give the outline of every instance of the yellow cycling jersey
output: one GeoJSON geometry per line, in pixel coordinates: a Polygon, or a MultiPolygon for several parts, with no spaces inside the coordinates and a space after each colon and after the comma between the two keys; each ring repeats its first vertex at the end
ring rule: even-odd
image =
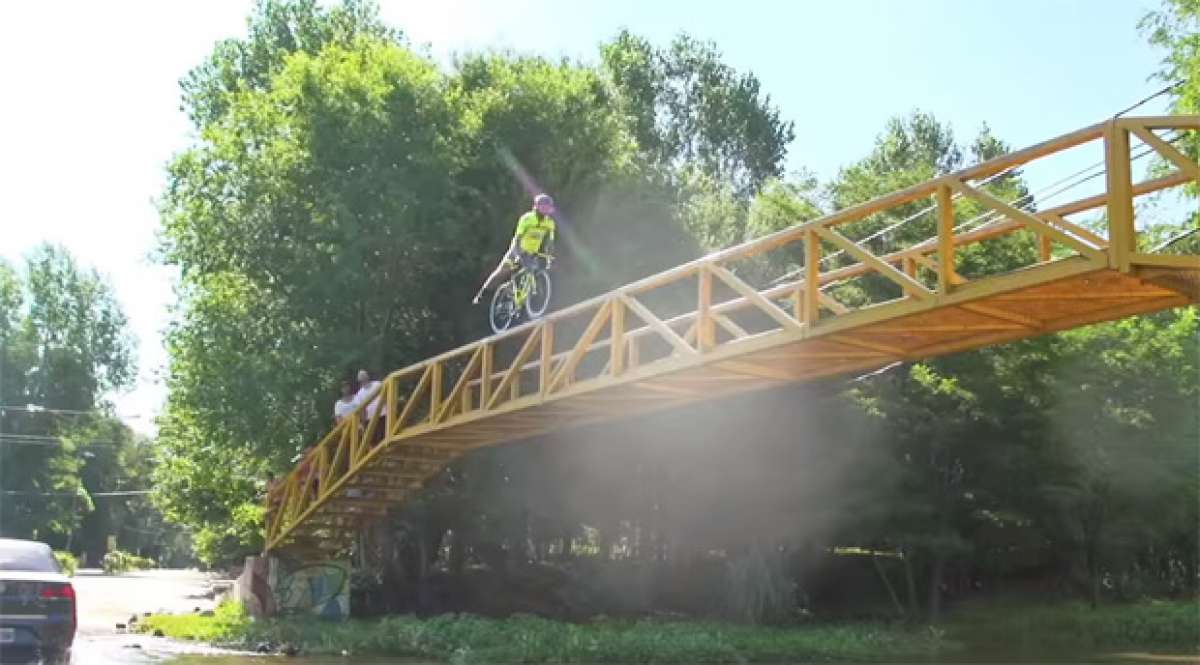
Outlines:
{"type": "Polygon", "coordinates": [[[540,215],[535,211],[531,211],[524,214],[519,218],[515,234],[520,250],[531,254],[540,252],[546,239],[554,240],[556,226],[553,217],[540,215]]]}

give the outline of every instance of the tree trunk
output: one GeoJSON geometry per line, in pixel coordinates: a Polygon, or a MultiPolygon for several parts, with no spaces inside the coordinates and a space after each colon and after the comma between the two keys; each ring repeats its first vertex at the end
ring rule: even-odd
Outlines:
{"type": "Polygon", "coordinates": [[[903,558],[906,584],[909,607],[909,617],[914,619],[919,616],[919,604],[917,598],[917,593],[912,563],[911,550],[903,550],[903,558]]]}
{"type": "Polygon", "coordinates": [[[941,607],[941,590],[944,574],[946,559],[945,554],[939,552],[934,554],[931,570],[929,592],[929,623],[935,623],[939,620],[941,607]]]}
{"type": "Polygon", "coordinates": [[[880,562],[879,557],[873,554],[872,559],[873,564],[888,593],[899,616],[905,617],[905,610],[897,594],[895,589],[880,562]]]}
{"type": "Polygon", "coordinates": [[[419,534],[417,542],[417,555],[416,576],[419,584],[423,584],[428,572],[429,554],[430,547],[429,544],[429,538],[423,529],[419,534]]]}
{"type": "Polygon", "coordinates": [[[530,544],[529,539],[529,508],[522,508],[517,527],[511,535],[509,540],[508,563],[508,568],[518,570],[525,565],[529,558],[530,553],[529,548],[530,544]]]}
{"type": "Polygon", "coordinates": [[[1088,572],[1089,588],[1089,598],[1090,606],[1093,610],[1098,607],[1100,598],[1100,570],[1097,549],[1093,542],[1088,545],[1086,556],[1086,564],[1088,572]]]}
{"type": "Polygon", "coordinates": [[[1098,499],[1093,499],[1093,503],[1083,523],[1083,530],[1085,562],[1088,577],[1089,597],[1090,606],[1093,610],[1099,605],[1100,595],[1100,543],[1103,520],[1103,506],[1098,499]]]}
{"type": "Polygon", "coordinates": [[[1200,592],[1200,554],[1195,551],[1189,552],[1185,549],[1182,557],[1185,574],[1185,578],[1182,591],[1185,594],[1194,595],[1200,592]]]}
{"type": "Polygon", "coordinates": [[[461,578],[465,565],[466,548],[465,539],[461,531],[455,531],[453,532],[449,557],[449,568],[451,575],[457,578],[461,578]]]}
{"type": "Polygon", "coordinates": [[[611,557],[612,545],[611,529],[604,527],[600,527],[598,536],[599,550],[599,555],[602,560],[607,561],[611,557]]]}

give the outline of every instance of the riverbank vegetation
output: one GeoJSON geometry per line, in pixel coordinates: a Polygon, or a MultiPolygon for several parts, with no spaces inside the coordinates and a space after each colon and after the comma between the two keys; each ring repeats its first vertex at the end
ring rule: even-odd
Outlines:
{"type": "Polygon", "coordinates": [[[422,619],[411,615],[343,622],[299,618],[252,621],[235,605],[226,604],[212,615],[150,616],[141,623],[140,631],[152,633],[160,631],[170,638],[203,640],[238,649],[286,648],[313,655],[382,655],[435,659],[448,662],[569,663],[645,663],[831,661],[875,660],[882,657],[927,658],[947,647],[938,633],[885,624],[823,625],[796,627],[759,627],[713,622],[601,619],[576,625],[523,614],[499,620],[467,615],[446,615],[422,619]]]}
{"type": "Polygon", "coordinates": [[[1076,602],[1041,607],[1012,602],[958,612],[937,629],[888,622],[814,622],[772,627],[705,621],[596,619],[574,624],[525,615],[494,619],[465,615],[446,615],[422,619],[411,615],[343,622],[296,618],[253,621],[235,603],[222,604],[212,615],[150,616],[141,623],[140,631],[242,649],[286,649],[314,655],[381,655],[430,659],[459,663],[692,663],[773,662],[925,662],[962,656],[1008,658],[1059,653],[1075,657],[1136,650],[1194,654],[1200,646],[1195,620],[1200,607],[1190,602],[1133,603],[1109,607],[1098,613],[1076,602]]]}

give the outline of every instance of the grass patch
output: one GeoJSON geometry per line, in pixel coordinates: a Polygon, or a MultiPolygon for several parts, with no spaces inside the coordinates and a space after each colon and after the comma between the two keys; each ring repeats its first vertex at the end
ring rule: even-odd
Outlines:
{"type": "Polygon", "coordinates": [[[106,553],[101,562],[102,571],[106,574],[120,574],[134,570],[145,570],[155,566],[155,562],[151,559],[119,550],[114,550],[106,553]]]}
{"type": "Polygon", "coordinates": [[[928,661],[980,653],[1007,659],[1068,655],[1072,661],[1085,655],[1132,649],[1195,653],[1200,647],[1200,605],[1195,600],[1105,606],[1093,611],[1082,603],[996,605],[955,612],[939,630],[873,623],[817,624],[782,628],[760,627],[711,622],[605,620],[586,624],[571,624],[527,615],[494,620],[470,615],[446,615],[427,619],[405,616],[331,623],[310,617],[252,621],[237,603],[222,604],[212,615],[150,616],[141,623],[142,631],[160,630],[169,637],[200,640],[230,647],[254,647],[260,643],[289,644],[313,655],[381,655],[418,658],[455,663],[675,663],[928,661]]]}
{"type": "Polygon", "coordinates": [[[377,621],[330,624],[312,623],[264,625],[266,639],[300,644],[308,654],[338,654],[344,649],[356,654],[382,654],[430,658],[460,663],[518,662],[523,663],[716,663],[807,660],[826,661],[850,660],[861,661],[901,655],[921,656],[935,654],[943,643],[927,631],[910,631],[873,625],[760,628],[714,623],[672,622],[606,622],[578,625],[525,616],[499,620],[460,615],[448,615],[424,620],[409,616],[388,618],[377,621]]]}
{"type": "Polygon", "coordinates": [[[1055,652],[1064,651],[1095,652],[1120,648],[1144,648],[1185,650],[1192,653],[1200,651],[1200,601],[1150,601],[1138,603],[1103,605],[1093,610],[1087,603],[1071,602],[1037,605],[999,605],[962,611],[954,615],[948,626],[950,637],[968,644],[974,649],[1002,649],[1008,652],[1055,652]]]}
{"type": "Polygon", "coordinates": [[[78,560],[71,552],[55,550],[53,554],[66,576],[70,577],[74,575],[78,567],[78,560]]]}
{"type": "Polygon", "coordinates": [[[194,640],[222,644],[241,643],[253,623],[239,603],[226,602],[217,607],[210,617],[199,614],[167,615],[151,615],[138,623],[138,628],[141,632],[150,633],[161,631],[165,636],[177,639],[194,640]]]}
{"type": "Polygon", "coordinates": [[[952,647],[936,633],[927,629],[908,629],[877,624],[825,625],[785,628],[753,627],[710,622],[604,621],[587,624],[570,624],[526,615],[496,620],[467,615],[448,615],[427,619],[405,616],[334,623],[311,619],[276,619],[251,622],[238,605],[222,605],[213,616],[147,617],[141,628],[145,631],[161,630],[169,637],[204,640],[227,646],[251,647],[262,642],[295,645],[308,654],[384,655],[433,659],[455,663],[710,663],[804,661],[861,661],[930,657],[952,647]]]}

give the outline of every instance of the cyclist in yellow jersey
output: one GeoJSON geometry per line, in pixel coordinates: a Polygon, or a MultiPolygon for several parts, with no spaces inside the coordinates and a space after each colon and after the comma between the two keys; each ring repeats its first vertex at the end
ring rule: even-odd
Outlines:
{"type": "Polygon", "coordinates": [[[556,234],[556,224],[552,215],[555,211],[554,201],[545,193],[535,196],[533,209],[520,217],[513,238],[507,251],[497,267],[485,281],[473,300],[473,304],[479,304],[485,292],[490,289],[493,282],[505,275],[518,263],[530,270],[537,267],[541,259],[541,255],[551,256],[556,234]]]}

